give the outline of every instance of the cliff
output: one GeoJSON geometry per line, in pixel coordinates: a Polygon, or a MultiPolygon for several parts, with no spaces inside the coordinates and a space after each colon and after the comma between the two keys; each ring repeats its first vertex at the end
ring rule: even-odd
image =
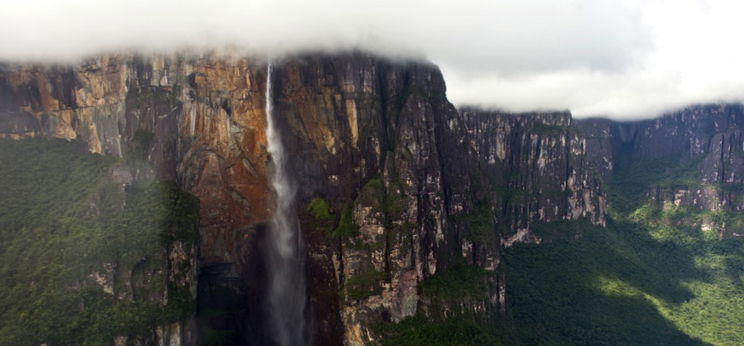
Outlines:
{"type": "MultiPolygon", "coordinates": [[[[256,83],[266,83],[262,78],[265,64],[251,67],[245,59],[176,56],[144,58],[127,55],[111,55],[89,60],[75,66],[3,65],[0,74],[0,130],[4,137],[55,137],[84,142],[90,152],[124,157],[133,150],[140,152],[155,174],[164,179],[173,180],[197,197],[200,205],[199,246],[199,289],[208,293],[213,285],[241,290],[246,284],[240,280],[246,270],[241,267],[251,252],[245,237],[255,237],[255,227],[269,216],[268,201],[270,193],[266,177],[265,122],[263,115],[263,95],[256,83]]],[[[201,292],[199,296],[202,301],[210,296],[201,292]]]]}
{"type": "Polygon", "coordinates": [[[505,244],[509,245],[516,240],[540,241],[527,232],[531,224],[585,218],[596,224],[605,224],[606,202],[600,178],[594,168],[586,138],[577,128],[569,112],[547,112],[514,114],[465,108],[460,111],[466,120],[467,138],[480,166],[480,174],[490,181],[491,185],[498,189],[494,199],[499,201],[496,210],[498,222],[503,224],[502,233],[506,235],[505,244]]]}
{"type": "MultiPolygon", "coordinates": [[[[744,209],[742,194],[744,167],[744,141],[741,136],[744,125],[744,108],[739,104],[713,104],[692,106],[664,115],[656,119],[632,122],[616,122],[600,119],[579,120],[579,127],[589,139],[588,148],[592,160],[605,179],[630,188],[636,197],[631,200],[617,203],[637,206],[646,201],[653,201],[660,207],[666,205],[692,209],[699,212],[710,212],[721,214],[733,214],[744,209]]],[[[699,226],[706,230],[718,228],[722,237],[731,235],[732,231],[706,217],[699,226]]]]}
{"type": "MultiPolygon", "coordinates": [[[[274,103],[276,118],[288,154],[289,170],[298,184],[297,208],[307,249],[308,308],[314,344],[374,344],[387,334],[384,326],[420,315],[444,319],[465,314],[508,321],[504,274],[500,267],[500,248],[519,242],[540,242],[530,229],[537,223],[585,218],[596,224],[605,224],[605,195],[591,163],[591,151],[568,113],[507,114],[466,109],[459,112],[447,100],[443,78],[435,66],[425,63],[387,61],[360,52],[329,56],[316,54],[288,57],[274,61],[274,103]],[[464,286],[452,281],[464,273],[477,284],[464,286]]],[[[197,55],[181,54],[147,57],[122,54],[98,57],[73,66],[7,65],[0,66],[0,137],[53,137],[82,142],[90,152],[124,158],[132,150],[141,151],[155,175],[174,182],[199,200],[198,303],[199,339],[205,342],[269,343],[263,310],[267,276],[262,244],[274,199],[267,177],[265,98],[267,59],[216,54],[197,55]]]]}

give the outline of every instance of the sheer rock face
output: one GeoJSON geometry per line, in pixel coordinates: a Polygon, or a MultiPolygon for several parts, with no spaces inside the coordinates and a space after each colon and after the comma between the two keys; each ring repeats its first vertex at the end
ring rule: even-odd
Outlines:
{"type": "MultiPolygon", "coordinates": [[[[307,54],[274,61],[274,110],[298,192],[296,202],[306,246],[310,323],[315,344],[363,344],[377,340],[371,325],[377,321],[398,321],[419,312],[434,313],[421,293],[421,281],[462,261],[482,267],[489,275],[490,292],[482,300],[466,304],[465,309],[505,312],[503,273],[498,271],[500,248],[516,241],[537,241],[529,227],[536,223],[586,217],[596,223],[604,223],[605,199],[589,161],[586,139],[576,132],[569,113],[511,115],[466,109],[459,113],[446,99],[444,81],[436,66],[423,63],[392,62],[358,53],[329,56],[307,54]],[[332,225],[320,224],[306,208],[314,197],[325,200],[334,214],[332,225]],[[488,235],[476,234],[467,220],[484,209],[488,235]]],[[[262,260],[262,235],[271,212],[273,195],[267,176],[265,117],[266,59],[210,55],[197,57],[184,54],[143,58],[131,55],[105,56],[72,66],[0,65],[0,137],[44,136],[83,140],[92,152],[122,156],[138,145],[149,149],[148,158],[160,176],[173,179],[200,199],[199,298],[201,309],[217,308],[232,312],[228,316],[201,318],[210,328],[235,331],[243,343],[261,343],[267,339],[262,312],[267,267],[262,260]]]]}
{"type": "Polygon", "coordinates": [[[652,186],[648,194],[650,199],[682,206],[694,207],[703,210],[744,210],[744,202],[741,197],[743,191],[740,187],[744,182],[744,107],[739,104],[714,104],[689,107],[663,116],[657,119],[631,122],[617,122],[601,119],[579,120],[579,127],[590,139],[589,154],[600,172],[607,177],[612,173],[613,166],[630,162],[645,162],[668,163],[667,167],[683,167],[678,169],[689,169],[692,180],[687,184],[671,186],[652,186]]]}
{"type": "Polygon", "coordinates": [[[466,108],[461,110],[467,129],[467,137],[473,153],[481,164],[482,173],[499,188],[493,199],[501,202],[496,205],[498,222],[507,222],[504,228],[505,244],[510,245],[510,239],[538,240],[525,231],[520,234],[519,230],[529,230],[530,224],[585,218],[596,224],[605,224],[606,201],[599,177],[594,169],[587,147],[587,138],[576,129],[570,113],[564,112],[528,113],[514,114],[466,108]]]}
{"type": "Polygon", "coordinates": [[[448,248],[457,242],[450,216],[462,209],[467,201],[469,178],[464,164],[466,149],[460,138],[461,126],[457,111],[445,98],[444,82],[438,70],[430,65],[393,63],[361,55],[353,54],[331,58],[308,56],[294,58],[278,65],[276,110],[288,150],[296,157],[290,164],[299,184],[299,206],[305,206],[311,198],[324,198],[339,215],[347,208],[358,230],[358,235],[334,238],[313,226],[312,215],[302,214],[303,232],[308,242],[311,299],[319,309],[328,309],[322,303],[330,300],[338,304],[338,320],[328,324],[322,316],[315,316],[323,322],[318,327],[341,330],[346,343],[359,344],[375,339],[368,323],[383,319],[399,320],[416,313],[418,301],[418,284],[446,264],[448,248]],[[333,293],[339,290],[343,292],[341,301],[333,293]]]}

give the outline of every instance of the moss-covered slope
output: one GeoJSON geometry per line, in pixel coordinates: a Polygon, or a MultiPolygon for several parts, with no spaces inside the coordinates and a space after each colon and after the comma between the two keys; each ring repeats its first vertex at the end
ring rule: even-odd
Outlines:
{"type": "Polygon", "coordinates": [[[152,341],[157,327],[183,320],[193,311],[194,247],[198,223],[198,202],[172,185],[150,179],[138,180],[135,160],[125,161],[88,153],[76,142],[37,139],[13,140],[0,140],[0,295],[0,345],[14,345],[43,343],[64,344],[107,344],[116,337],[152,341]]]}

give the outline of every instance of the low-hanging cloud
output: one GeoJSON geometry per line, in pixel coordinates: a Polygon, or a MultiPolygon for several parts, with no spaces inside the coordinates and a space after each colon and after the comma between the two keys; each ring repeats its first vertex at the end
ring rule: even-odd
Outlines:
{"type": "Polygon", "coordinates": [[[409,0],[350,1],[346,0],[274,1],[216,0],[209,1],[141,0],[0,0],[0,60],[69,61],[102,52],[121,49],[162,50],[233,45],[250,50],[278,55],[307,50],[367,49],[391,57],[426,58],[442,66],[447,81],[450,99],[459,104],[473,104],[510,110],[547,109],[572,109],[578,116],[649,117],[660,111],[688,103],[739,99],[744,88],[744,54],[737,44],[737,33],[744,32],[735,15],[744,9],[734,1],[546,0],[497,1],[475,0],[443,1],[409,0]]]}

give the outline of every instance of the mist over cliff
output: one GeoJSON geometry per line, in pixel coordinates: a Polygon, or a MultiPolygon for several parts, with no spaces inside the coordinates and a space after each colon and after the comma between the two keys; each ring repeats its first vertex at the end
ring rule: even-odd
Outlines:
{"type": "Polygon", "coordinates": [[[578,117],[606,116],[618,119],[650,118],[689,104],[741,100],[744,51],[735,43],[743,25],[735,14],[743,11],[741,3],[727,0],[641,1],[536,0],[524,1],[425,1],[421,0],[358,2],[331,0],[302,1],[294,0],[266,1],[220,0],[215,2],[162,0],[150,1],[107,1],[105,5],[89,0],[33,0],[20,2],[4,1],[0,5],[1,60],[23,61],[70,62],[108,52],[125,50],[167,53],[189,48],[205,51],[229,46],[257,54],[282,55],[313,51],[331,53],[357,48],[390,58],[427,59],[441,66],[449,87],[448,97],[457,106],[469,104],[510,111],[569,109],[578,117]]]}

